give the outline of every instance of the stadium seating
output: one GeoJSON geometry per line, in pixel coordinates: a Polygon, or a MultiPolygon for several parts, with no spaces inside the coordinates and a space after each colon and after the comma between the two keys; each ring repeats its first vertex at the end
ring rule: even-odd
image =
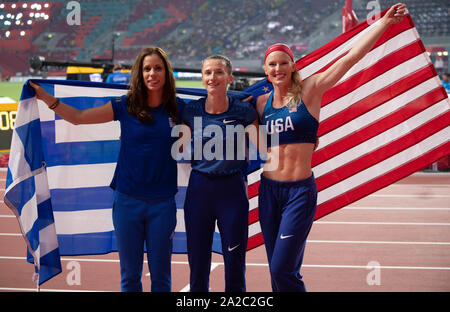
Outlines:
{"type": "MultiPolygon", "coordinates": [[[[17,2],[0,2],[0,50],[3,61],[8,56],[8,64],[1,64],[2,69],[10,75],[18,72],[27,73],[26,59],[31,55],[38,54],[53,60],[68,60],[89,61],[93,58],[110,58],[112,54],[112,45],[114,40],[114,59],[120,62],[131,63],[142,48],[149,45],[157,45],[165,48],[174,64],[188,64],[192,61],[197,61],[212,53],[222,53],[238,60],[261,60],[267,46],[275,42],[285,42],[291,45],[297,55],[308,52],[310,48],[309,43],[319,24],[334,14],[339,14],[345,0],[232,0],[228,1],[216,0],[110,0],[81,0],[80,25],[69,25],[66,17],[72,10],[66,7],[68,2],[63,0],[33,1],[24,0],[17,2]],[[18,14],[23,16],[20,23],[16,24],[18,14]],[[40,9],[32,8],[31,5],[41,5],[40,9]],[[41,15],[36,18],[36,12],[41,15]],[[32,21],[28,24],[29,17],[32,21]]],[[[449,0],[409,0],[408,6],[420,36],[450,37],[449,0]]],[[[368,1],[354,0],[354,8],[359,20],[365,19],[369,11],[366,7],[368,1]]],[[[398,0],[378,0],[382,8],[387,8],[398,0]]],[[[340,25],[333,24],[328,27],[340,28],[340,25]]]]}

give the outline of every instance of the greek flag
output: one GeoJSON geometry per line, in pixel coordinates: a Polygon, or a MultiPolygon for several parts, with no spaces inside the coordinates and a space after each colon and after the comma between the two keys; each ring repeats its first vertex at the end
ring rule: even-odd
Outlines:
{"type": "MultiPolygon", "coordinates": [[[[117,251],[112,219],[113,192],[109,187],[115,168],[120,146],[120,126],[118,121],[101,124],[75,126],[65,121],[34,96],[34,90],[26,83],[23,88],[12,140],[6,186],[5,202],[16,215],[27,246],[27,261],[34,264],[39,277],[39,285],[61,272],[60,256],[102,254],[117,251]]],[[[47,92],[66,103],[79,109],[83,109],[103,105],[115,97],[125,94],[127,90],[125,85],[75,81],[47,80],[36,80],[47,92]]],[[[190,167],[189,163],[179,162],[179,190],[176,196],[178,222],[174,239],[174,253],[186,253],[183,207],[190,167]]],[[[187,101],[207,95],[205,89],[186,88],[178,90],[178,95],[187,101]]],[[[214,238],[213,251],[221,253],[220,235],[217,231],[214,238]]],[[[237,92],[234,96],[246,97],[245,93],[237,92]]]]}

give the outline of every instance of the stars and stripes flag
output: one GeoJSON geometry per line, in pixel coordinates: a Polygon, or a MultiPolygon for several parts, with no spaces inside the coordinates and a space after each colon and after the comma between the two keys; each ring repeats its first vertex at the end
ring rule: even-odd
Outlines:
{"type": "MultiPolygon", "coordinates": [[[[331,89],[323,95],[320,117],[320,125],[318,130],[319,144],[312,158],[312,167],[318,187],[318,205],[315,219],[322,217],[397,181],[425,167],[450,153],[450,100],[427,54],[409,14],[401,22],[391,26],[382,36],[367,55],[359,62],[331,89]]],[[[302,79],[325,70],[349,51],[354,44],[377,24],[364,21],[327,44],[296,62],[302,79]]],[[[257,188],[259,184],[257,175],[250,175],[249,184],[250,209],[249,248],[262,244],[263,240],[258,220],[257,188]]]]}
{"type": "MultiPolygon", "coordinates": [[[[319,193],[316,219],[340,208],[398,180],[424,167],[449,153],[449,100],[428,57],[409,16],[404,21],[389,28],[372,50],[332,89],[324,95],[319,132],[319,145],[313,157],[313,170],[317,181],[319,193]]],[[[120,147],[120,128],[117,122],[95,125],[70,125],[34,97],[34,92],[25,83],[19,105],[12,143],[6,185],[5,202],[16,215],[27,245],[28,261],[34,264],[39,275],[39,285],[61,272],[60,255],[102,254],[117,250],[111,216],[112,191],[109,187],[120,147]]],[[[85,82],[40,80],[40,84],[51,94],[68,104],[81,109],[104,104],[112,98],[126,93],[126,86],[85,82]]],[[[364,22],[297,62],[297,66],[303,78],[323,70],[348,51],[356,41],[374,26],[364,22]]],[[[251,164],[248,176],[250,208],[248,250],[263,244],[258,218],[257,190],[261,171],[257,160],[251,164]]],[[[179,162],[179,169],[177,203],[177,225],[174,238],[174,252],[186,253],[184,230],[183,203],[190,168],[188,163],[179,162]]],[[[244,91],[255,96],[271,91],[271,85],[265,80],[244,91]]],[[[206,95],[202,89],[178,89],[179,96],[187,100],[206,95]]],[[[221,253],[220,237],[216,230],[212,250],[221,253]]]]}

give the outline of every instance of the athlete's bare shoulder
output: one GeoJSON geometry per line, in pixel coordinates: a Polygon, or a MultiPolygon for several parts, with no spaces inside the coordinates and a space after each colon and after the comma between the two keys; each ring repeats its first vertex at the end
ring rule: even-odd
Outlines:
{"type": "Polygon", "coordinates": [[[257,111],[259,115],[260,116],[261,116],[264,110],[264,108],[267,102],[270,95],[270,93],[265,93],[267,94],[262,95],[257,98],[256,107],[257,111]]]}

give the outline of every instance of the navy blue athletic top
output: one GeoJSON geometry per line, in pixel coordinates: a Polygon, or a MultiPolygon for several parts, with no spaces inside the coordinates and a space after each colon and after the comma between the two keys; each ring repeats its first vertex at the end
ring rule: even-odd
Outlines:
{"type": "MultiPolygon", "coordinates": [[[[176,139],[171,136],[171,131],[174,124],[165,108],[161,106],[149,109],[154,118],[151,123],[140,123],[135,116],[130,115],[126,107],[127,95],[111,100],[114,113],[114,120],[119,120],[121,129],[121,145],[118,159],[113,179],[110,186],[114,189],[120,192],[136,198],[152,199],[153,198],[167,198],[175,195],[177,191],[177,163],[171,156],[171,148],[176,139]]],[[[177,98],[179,106],[184,104],[184,101],[177,98]]]]}
{"type": "Polygon", "coordinates": [[[211,114],[205,111],[206,98],[188,102],[185,106],[181,116],[181,121],[185,123],[192,130],[191,159],[191,169],[204,173],[217,176],[234,174],[240,171],[245,173],[247,162],[245,159],[245,151],[246,145],[244,128],[248,125],[253,123],[258,117],[256,110],[248,103],[239,100],[233,97],[229,97],[229,106],[227,111],[219,114],[211,114]]]}
{"type": "Polygon", "coordinates": [[[276,142],[272,142],[272,136],[274,133],[278,133],[279,137],[278,145],[293,143],[315,143],[317,139],[317,133],[319,124],[316,118],[313,117],[308,110],[302,100],[300,102],[294,110],[289,110],[288,106],[284,106],[280,108],[274,108],[272,104],[273,100],[273,90],[266,104],[261,119],[261,124],[266,126],[267,132],[267,145],[268,147],[276,145],[276,142]]]}

